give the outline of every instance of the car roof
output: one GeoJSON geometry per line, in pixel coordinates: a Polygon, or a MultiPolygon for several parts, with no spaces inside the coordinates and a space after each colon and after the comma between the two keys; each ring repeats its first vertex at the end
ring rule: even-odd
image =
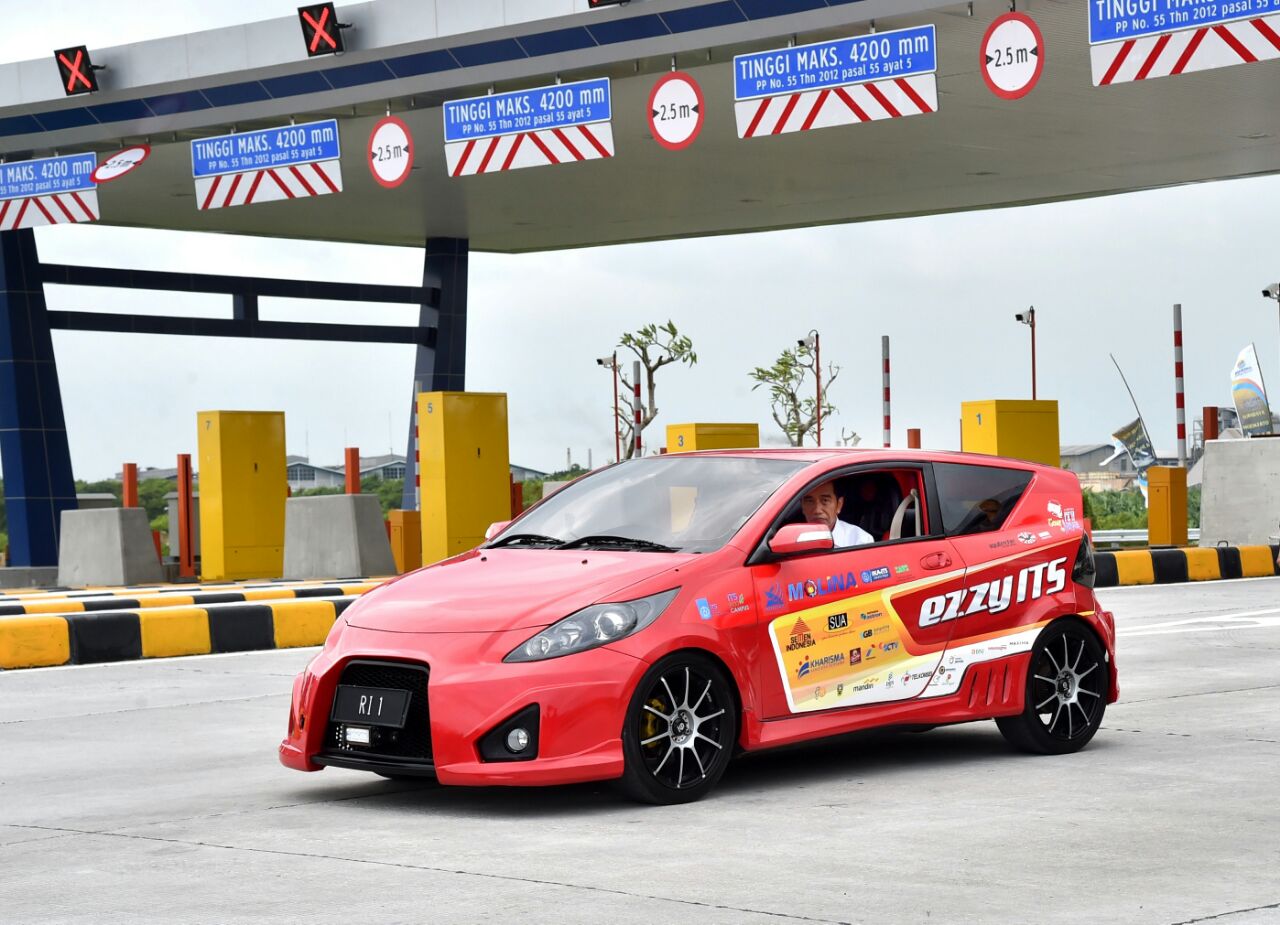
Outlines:
{"type": "Polygon", "coordinates": [[[785,448],[731,449],[696,451],[665,456],[764,458],[782,458],[814,463],[831,461],[842,463],[921,461],[938,461],[984,465],[1010,466],[1040,470],[1061,471],[1059,467],[1025,460],[956,451],[895,448],[848,448],[783,447],[785,448]]]}

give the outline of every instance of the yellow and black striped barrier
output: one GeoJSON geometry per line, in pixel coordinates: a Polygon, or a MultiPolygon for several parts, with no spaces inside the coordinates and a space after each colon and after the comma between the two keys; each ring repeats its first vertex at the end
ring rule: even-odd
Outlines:
{"type": "Polygon", "coordinates": [[[1161,584],[1273,576],[1280,575],[1277,559],[1280,554],[1280,546],[1249,545],[1241,546],[1142,549],[1095,553],[1096,567],[1095,587],[1106,587],[1161,584]]]}
{"type": "Polygon", "coordinates": [[[386,579],[352,580],[346,581],[289,585],[272,585],[252,584],[151,586],[139,588],[108,588],[77,591],[51,590],[0,597],[0,617],[45,614],[52,615],[125,609],[272,601],[343,596],[358,596],[382,583],[386,579]]]}
{"type": "Polygon", "coordinates": [[[319,581],[257,581],[73,589],[59,588],[9,593],[0,598],[0,670],[320,645],[338,616],[354,600],[385,582],[384,578],[319,581]]]}

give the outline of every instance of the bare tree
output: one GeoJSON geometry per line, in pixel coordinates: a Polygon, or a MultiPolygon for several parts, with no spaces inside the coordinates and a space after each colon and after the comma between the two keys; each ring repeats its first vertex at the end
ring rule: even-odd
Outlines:
{"type": "MultiPolygon", "coordinates": [[[[758,367],[749,374],[756,383],[753,390],[766,386],[770,391],[773,418],[792,446],[802,446],[806,437],[816,431],[817,415],[816,381],[818,369],[814,351],[803,343],[783,351],[771,367],[758,367]]],[[[827,398],[829,389],[840,373],[840,367],[829,364],[822,376],[822,417],[827,417],[839,411],[827,398]]]]}
{"type": "MultiPolygon", "coordinates": [[[[648,397],[647,407],[643,407],[640,424],[641,435],[660,413],[656,403],[656,374],[662,367],[675,363],[694,366],[698,359],[690,338],[679,333],[674,323],[669,320],[665,325],[648,324],[636,331],[623,334],[618,345],[631,351],[641,363],[643,385],[647,385],[648,397]]],[[[628,400],[619,404],[619,426],[624,440],[623,459],[631,459],[635,452],[635,428],[633,406],[634,383],[631,377],[631,365],[619,358],[619,375],[628,400]]]]}

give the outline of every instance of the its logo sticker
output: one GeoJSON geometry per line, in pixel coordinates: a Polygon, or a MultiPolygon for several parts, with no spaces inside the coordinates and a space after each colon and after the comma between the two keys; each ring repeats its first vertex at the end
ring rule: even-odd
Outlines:
{"type": "Polygon", "coordinates": [[[980,583],[970,587],[926,599],[921,605],[919,625],[925,627],[968,616],[985,613],[1000,613],[1006,610],[1015,602],[1020,604],[1046,595],[1060,592],[1065,588],[1066,578],[1065,568],[1066,556],[1052,561],[1024,568],[1015,576],[1011,575],[995,581],[980,583]]]}

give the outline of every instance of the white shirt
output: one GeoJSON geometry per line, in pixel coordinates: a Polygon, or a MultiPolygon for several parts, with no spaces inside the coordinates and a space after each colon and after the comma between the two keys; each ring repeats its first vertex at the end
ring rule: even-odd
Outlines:
{"type": "Polygon", "coordinates": [[[842,548],[874,543],[874,538],[864,530],[853,524],[838,519],[832,531],[835,548],[842,548]]]}

